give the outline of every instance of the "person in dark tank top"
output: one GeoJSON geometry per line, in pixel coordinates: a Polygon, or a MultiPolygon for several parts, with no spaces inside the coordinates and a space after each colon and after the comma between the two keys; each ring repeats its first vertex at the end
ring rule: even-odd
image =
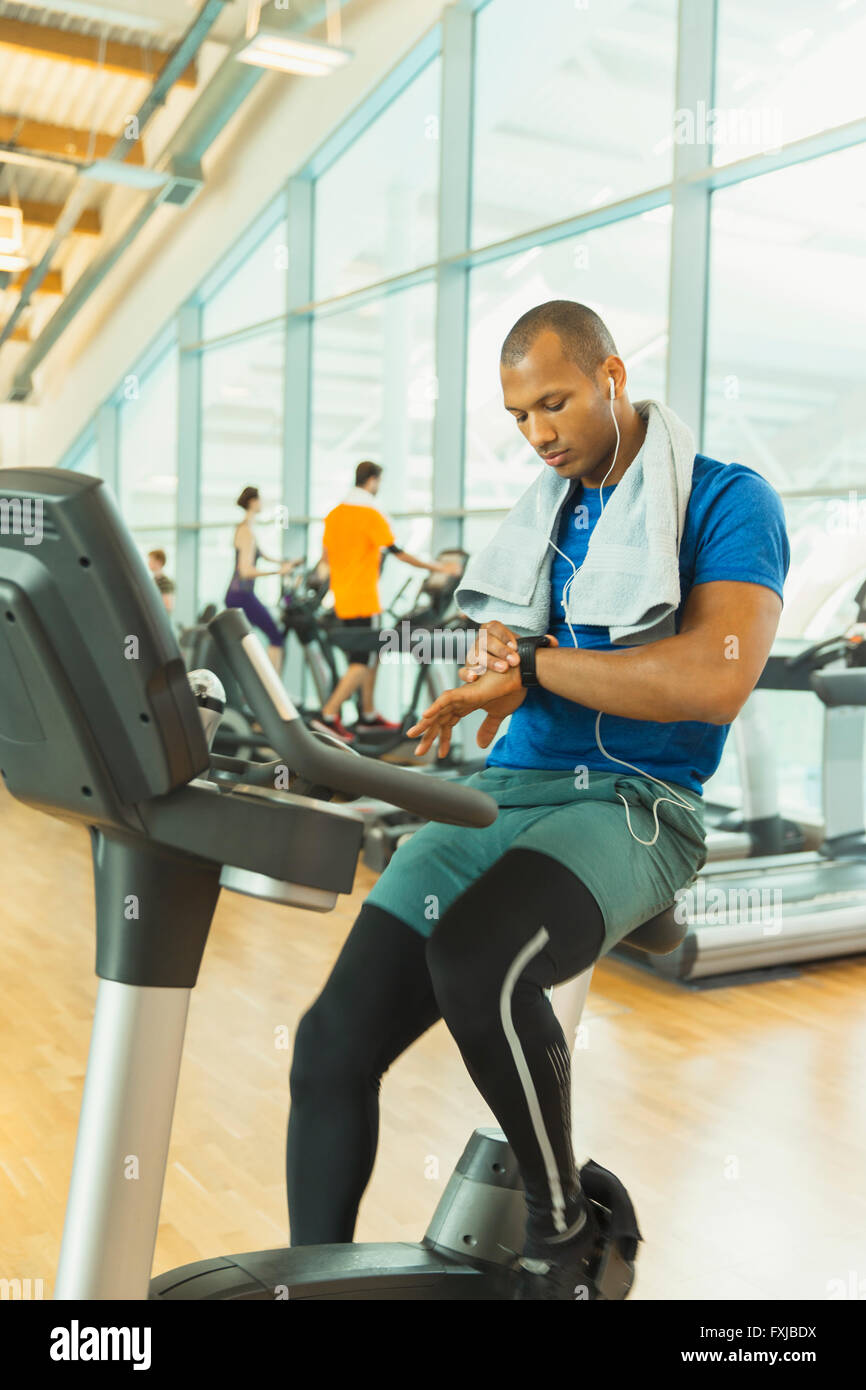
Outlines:
{"type": "Polygon", "coordinates": [[[225,598],[225,606],[239,608],[244,612],[251,624],[263,632],[268,640],[268,655],[275,669],[280,672],[282,665],[285,636],[279,629],[269,611],[255,594],[255,580],[259,577],[287,574],[303,563],[302,559],[284,561],[265,555],[258,545],[253,522],[263,507],[258,487],[246,486],[235,503],[244,511],[244,519],[237,527],[234,535],[235,567],[225,598]],[[276,565],[277,569],[259,569],[258,565],[260,560],[276,565]]]}

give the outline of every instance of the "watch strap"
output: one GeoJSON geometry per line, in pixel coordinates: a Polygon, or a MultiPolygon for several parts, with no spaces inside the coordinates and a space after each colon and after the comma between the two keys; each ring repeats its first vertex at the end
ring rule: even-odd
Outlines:
{"type": "Polygon", "coordinates": [[[527,688],[540,686],[536,673],[536,654],[539,647],[549,647],[550,643],[548,636],[542,636],[522,637],[517,639],[517,652],[520,659],[519,668],[522,685],[527,688]]]}

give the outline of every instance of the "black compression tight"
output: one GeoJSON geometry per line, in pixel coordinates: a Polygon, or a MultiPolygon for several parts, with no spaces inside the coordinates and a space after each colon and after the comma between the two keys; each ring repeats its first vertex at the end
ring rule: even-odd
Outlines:
{"type": "Polygon", "coordinates": [[[603,942],[603,918],[594,897],[573,873],[551,857],[530,849],[511,849],[460,896],[444,914],[429,940],[374,904],[363,907],[322,992],[298,1025],[291,1071],[291,1104],[287,1149],[287,1181],[292,1245],[352,1241],[359,1204],[373,1169],[378,1137],[380,1079],[391,1063],[441,1017],[454,1038],[474,1082],[497,1119],[518,1159],[526,1191],[530,1232],[542,1236],[564,1230],[582,1203],[570,1132],[570,1050],[544,989],[575,977],[598,959],[603,942]]]}

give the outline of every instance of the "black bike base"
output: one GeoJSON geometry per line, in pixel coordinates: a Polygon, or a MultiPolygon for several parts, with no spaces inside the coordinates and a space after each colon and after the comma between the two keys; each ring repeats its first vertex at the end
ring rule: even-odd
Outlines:
{"type": "MultiPolygon", "coordinates": [[[[515,1293],[518,1254],[524,1243],[525,1201],[518,1165],[504,1134],[496,1128],[480,1128],[472,1134],[441,1197],[422,1243],[329,1244],[287,1247],[203,1260],[166,1272],[150,1282],[151,1300],[241,1300],[272,1301],[373,1299],[390,1300],[509,1300],[515,1293]]],[[[626,1299],[634,1279],[634,1266],[640,1235],[633,1205],[625,1187],[615,1175],[590,1159],[580,1170],[580,1183],[593,1208],[599,1234],[597,1245],[588,1262],[587,1285],[575,1287],[575,1299],[610,1301],[626,1299]]]]}
{"type": "Polygon", "coordinates": [[[272,1301],[377,1299],[382,1300],[455,1300],[503,1298],[506,1280],[503,1270],[484,1271],[471,1265],[450,1261],[418,1244],[368,1243],[355,1245],[339,1244],[276,1249],[204,1260],[172,1270],[151,1281],[150,1300],[241,1300],[272,1301]]]}
{"type": "MultiPolygon", "coordinates": [[[[152,1279],[149,1299],[156,1301],[240,1301],[359,1300],[509,1300],[515,1288],[514,1272],[504,1267],[489,1269],[446,1259],[420,1245],[384,1243],[286,1248],[209,1259],[183,1266],[152,1279]]],[[[626,1260],[618,1243],[603,1241],[590,1267],[587,1301],[617,1301],[627,1298],[635,1277],[634,1261],[626,1260]]],[[[598,1213],[603,1224],[605,1213],[598,1213]]]]}

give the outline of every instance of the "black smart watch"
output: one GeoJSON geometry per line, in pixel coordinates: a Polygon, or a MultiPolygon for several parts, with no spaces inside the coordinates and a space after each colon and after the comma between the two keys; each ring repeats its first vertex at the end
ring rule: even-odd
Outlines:
{"type": "Polygon", "coordinates": [[[517,639],[517,651],[519,658],[519,668],[522,686],[526,688],[540,686],[536,674],[536,653],[539,647],[550,647],[550,641],[547,635],[540,636],[522,637],[517,639]]]}

